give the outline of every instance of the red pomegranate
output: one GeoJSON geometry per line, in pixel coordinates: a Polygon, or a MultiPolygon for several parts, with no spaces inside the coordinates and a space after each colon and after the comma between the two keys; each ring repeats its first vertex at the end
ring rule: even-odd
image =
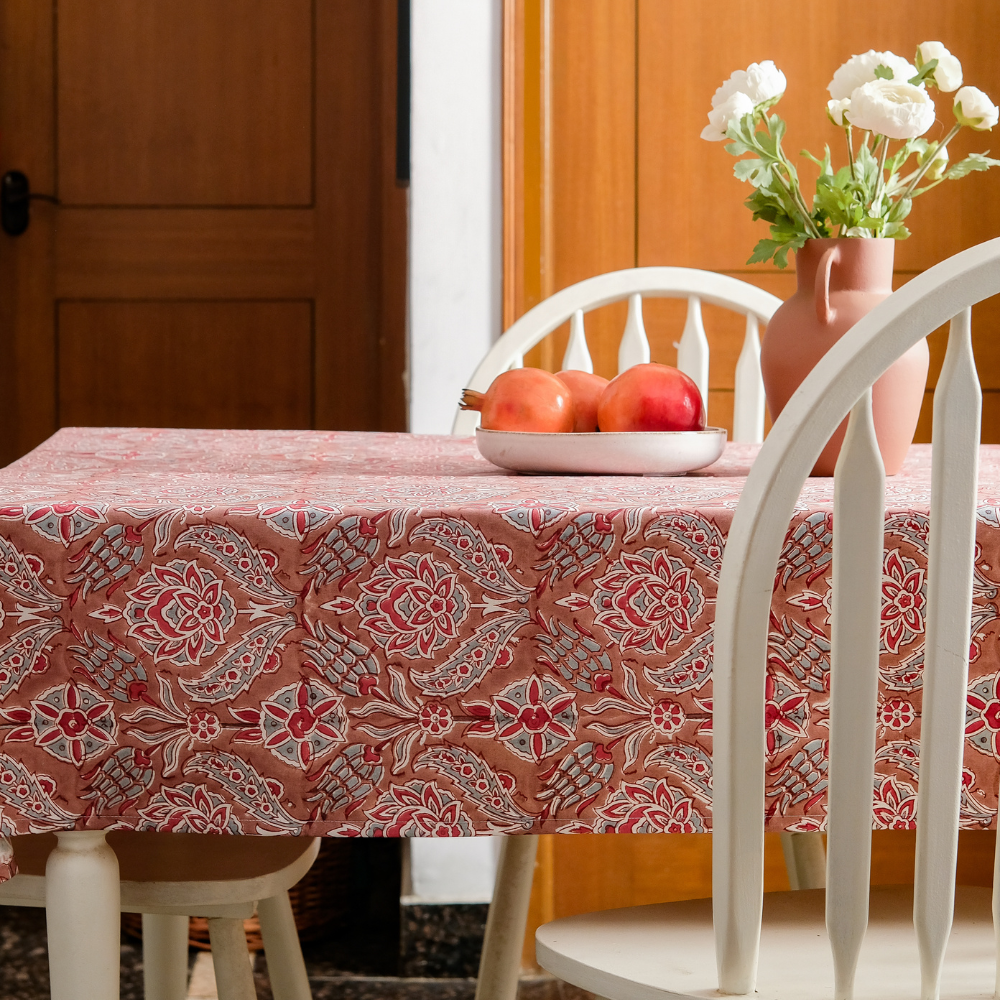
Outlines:
{"type": "Polygon", "coordinates": [[[605,432],[662,431],[681,431],[702,430],[705,426],[704,406],[699,390],[691,378],[674,367],[655,363],[646,363],[633,366],[620,374],[610,382],[601,398],[598,410],[598,423],[600,430],[605,432]]]}
{"type": "Polygon", "coordinates": [[[469,389],[464,390],[460,405],[463,410],[477,410],[481,412],[481,427],[492,430],[540,432],[570,432],[574,429],[573,398],[570,388],[553,374],[537,368],[522,368],[503,372],[495,378],[485,394],[469,389]]]}
{"type": "Polygon", "coordinates": [[[564,370],[557,373],[557,377],[570,389],[573,400],[574,422],[573,431],[578,432],[593,432],[597,430],[597,412],[600,399],[608,384],[608,380],[597,375],[579,370],[564,370]]]}

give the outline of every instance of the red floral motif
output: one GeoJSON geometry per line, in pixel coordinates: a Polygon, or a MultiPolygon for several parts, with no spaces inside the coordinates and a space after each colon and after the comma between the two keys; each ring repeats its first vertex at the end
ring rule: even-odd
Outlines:
{"type": "Polygon", "coordinates": [[[449,707],[436,699],[430,699],[419,708],[418,719],[420,729],[433,736],[440,736],[446,733],[452,728],[453,722],[452,714],[449,707]]]}
{"type": "Polygon", "coordinates": [[[1000,759],[1000,745],[998,745],[998,735],[1000,728],[1000,673],[993,673],[970,681],[966,704],[965,734],[968,740],[981,752],[1000,759]]]}
{"type": "Polygon", "coordinates": [[[26,506],[24,515],[25,523],[42,536],[61,543],[63,547],[67,547],[75,540],[85,535],[97,524],[105,522],[106,505],[88,505],[70,502],[26,506]]]}
{"type": "Polygon", "coordinates": [[[117,725],[112,702],[104,700],[99,693],[86,686],[71,682],[49,690],[40,698],[32,700],[30,709],[13,709],[4,711],[4,717],[14,722],[31,723],[12,730],[7,737],[9,741],[32,741],[51,755],[78,767],[87,760],[105,751],[116,743],[117,725]]]}
{"type": "Polygon", "coordinates": [[[772,754],[786,746],[790,739],[805,739],[808,735],[805,727],[809,718],[808,691],[799,689],[786,678],[777,676],[773,671],[769,671],[765,682],[765,724],[768,755],[772,754]]]}
{"type": "Polygon", "coordinates": [[[520,758],[537,762],[563,748],[574,738],[578,717],[575,696],[550,678],[534,675],[527,679],[511,684],[493,699],[493,721],[497,738],[501,740],[520,758]]]}
{"type": "Polygon", "coordinates": [[[651,716],[652,726],[658,733],[667,736],[672,735],[682,727],[686,719],[685,714],[680,704],[675,701],[665,699],[657,702],[653,705],[651,716]]]}
{"type": "Polygon", "coordinates": [[[394,785],[381,795],[375,805],[367,814],[369,821],[362,833],[367,836],[425,836],[444,837],[465,836],[473,834],[472,824],[456,798],[433,783],[415,780],[406,785],[394,785]]]}
{"type": "Polygon", "coordinates": [[[198,665],[203,656],[211,655],[224,641],[226,633],[236,620],[236,605],[217,576],[194,561],[175,560],[165,565],[154,565],[142,578],[136,588],[128,593],[129,602],[123,616],[130,622],[129,636],[139,639],[140,645],[158,661],[169,660],[179,664],[198,665]]]}
{"type": "Polygon", "coordinates": [[[706,826],[703,818],[696,810],[694,800],[680,789],[670,786],[666,778],[656,779],[648,776],[634,783],[624,783],[610,795],[605,805],[595,810],[602,821],[594,827],[599,832],[656,833],[686,833],[705,832],[706,826]]]}
{"type": "Polygon", "coordinates": [[[923,594],[925,571],[912,560],[902,556],[897,548],[885,555],[882,585],[881,637],[884,647],[894,654],[898,652],[901,645],[911,642],[925,631],[923,613],[925,598],[923,594]]]}
{"type": "Polygon", "coordinates": [[[704,594],[688,567],[680,559],[669,556],[662,549],[644,549],[632,554],[624,553],[607,574],[596,581],[595,592],[591,603],[596,613],[595,621],[606,629],[624,650],[637,649],[651,653],[664,653],[693,629],[693,622],[704,606],[704,594]]]}
{"type": "Polygon", "coordinates": [[[186,721],[188,732],[193,739],[202,742],[207,742],[217,739],[221,733],[221,722],[216,714],[207,710],[197,710],[189,714],[186,721]]]}
{"type": "Polygon", "coordinates": [[[467,592],[457,581],[457,575],[447,566],[426,555],[411,554],[402,558],[388,558],[360,588],[364,596],[358,602],[362,615],[361,624],[389,654],[418,655],[425,658],[457,637],[461,626],[468,615],[469,601],[467,592]]]}
{"type": "Polygon", "coordinates": [[[173,788],[167,787],[151,798],[147,806],[138,810],[139,815],[144,822],[140,828],[163,832],[183,832],[205,834],[239,834],[243,832],[239,823],[233,815],[232,807],[223,796],[213,793],[204,785],[185,783],[173,788]]]}
{"type": "Polygon", "coordinates": [[[899,781],[891,775],[886,777],[876,778],[873,810],[874,826],[878,829],[913,829],[916,825],[917,797],[915,788],[907,782],[899,781]]]}
{"type": "Polygon", "coordinates": [[[282,688],[261,705],[260,726],[263,745],[282,760],[304,770],[345,740],[347,721],[342,699],[331,687],[316,679],[310,679],[282,688]]]}
{"type": "Polygon", "coordinates": [[[883,701],[879,708],[879,721],[881,725],[892,730],[899,731],[913,724],[916,716],[914,708],[910,702],[901,698],[893,698],[883,701]]]}

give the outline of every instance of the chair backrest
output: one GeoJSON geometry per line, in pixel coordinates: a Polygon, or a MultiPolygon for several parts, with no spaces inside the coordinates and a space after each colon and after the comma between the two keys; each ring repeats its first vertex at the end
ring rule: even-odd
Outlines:
{"type": "Polygon", "coordinates": [[[971,305],[1000,292],[1000,238],[958,254],[911,280],[847,332],[807,377],[775,423],[749,475],[729,533],[720,580],[715,623],[714,697],[713,900],[720,990],[743,995],[754,990],[761,921],[765,752],[764,701],[769,610],[778,558],[800,490],[824,444],[850,411],[850,421],[835,475],[826,915],[835,968],[834,997],[850,998],[859,950],[867,927],[884,530],[884,473],[873,430],[870,387],[887,368],[921,338],[951,320],[947,352],[934,397],[932,476],[914,900],[914,920],[921,958],[922,997],[937,998],[941,964],[952,924],[970,637],[981,394],[971,347],[971,305]]]}
{"type": "MultiPolygon", "coordinates": [[[[744,281],[707,271],[675,267],[644,267],[611,272],[581,281],[550,296],[519,319],[497,341],[479,365],[466,387],[484,392],[499,373],[522,366],[525,353],[569,319],[571,333],[561,368],[593,371],[584,331],[584,313],[628,298],[628,314],[618,353],[618,372],[651,359],[642,317],[642,297],[687,298],[688,306],[686,323],[678,345],[678,368],[694,379],[707,405],[709,349],[701,314],[702,301],[746,314],[746,334],[737,365],[734,392],[734,441],[763,441],[765,399],[760,373],[759,322],[767,322],[782,300],[744,281]]],[[[459,410],[451,432],[456,435],[471,435],[478,423],[479,413],[459,410]]]]}

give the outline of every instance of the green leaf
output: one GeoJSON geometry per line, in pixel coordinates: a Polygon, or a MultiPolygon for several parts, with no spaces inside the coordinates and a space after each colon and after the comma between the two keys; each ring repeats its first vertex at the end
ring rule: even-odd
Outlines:
{"type": "MultiPolygon", "coordinates": [[[[907,81],[912,85],[919,85],[932,75],[938,64],[938,59],[934,58],[922,66],[918,73],[907,81]]],[[[878,75],[878,69],[875,74],[878,75]]]]}
{"type": "Polygon", "coordinates": [[[973,153],[955,164],[944,173],[944,179],[959,179],[974,171],[986,171],[993,166],[1000,166],[1000,160],[991,158],[984,153],[973,153]]]}
{"type": "Polygon", "coordinates": [[[734,166],[734,174],[740,181],[748,181],[755,187],[766,187],[771,184],[772,177],[771,166],[759,158],[739,159],[734,166]]]}
{"type": "Polygon", "coordinates": [[[894,76],[892,69],[880,63],[874,70],[874,74],[877,79],[893,80],[894,76]]]}
{"type": "Polygon", "coordinates": [[[774,240],[764,238],[758,241],[750,257],[746,263],[749,264],[769,261],[774,255],[776,250],[780,248],[782,244],[774,240]]]}

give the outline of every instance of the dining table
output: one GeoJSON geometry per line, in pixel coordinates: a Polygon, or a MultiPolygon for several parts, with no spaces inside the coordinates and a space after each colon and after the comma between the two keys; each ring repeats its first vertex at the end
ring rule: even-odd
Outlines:
{"type": "MultiPolygon", "coordinates": [[[[713,617],[727,532],[758,445],[730,443],[714,466],[683,476],[518,475],[493,466],[478,454],[474,438],[365,432],[65,428],[0,473],[0,835],[101,829],[259,835],[385,837],[711,831],[713,617]]],[[[828,737],[833,479],[813,478],[803,488],[778,562],[771,609],[764,716],[767,738],[765,828],[806,833],[824,829],[828,737]]],[[[873,826],[913,827],[918,779],[930,473],[930,446],[914,445],[900,474],[887,479],[873,826]]],[[[973,830],[996,825],[1000,729],[1000,447],[982,446],[961,824],[973,830]]]]}

